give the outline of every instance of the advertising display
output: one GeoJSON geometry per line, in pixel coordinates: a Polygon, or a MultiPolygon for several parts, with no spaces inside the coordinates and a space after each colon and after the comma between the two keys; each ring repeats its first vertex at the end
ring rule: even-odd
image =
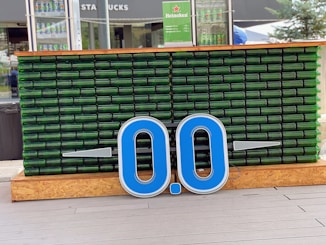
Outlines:
{"type": "Polygon", "coordinates": [[[231,1],[227,0],[195,0],[195,11],[196,19],[195,23],[196,39],[196,45],[202,46],[205,45],[223,45],[232,44],[232,21],[233,23],[232,12],[231,1]]]}
{"type": "Polygon", "coordinates": [[[81,50],[82,46],[79,7],[79,0],[26,0],[27,18],[29,37],[29,46],[31,51],[46,51],[69,50],[81,50]]]}
{"type": "Polygon", "coordinates": [[[163,20],[164,42],[164,46],[192,46],[192,33],[191,18],[191,14],[190,1],[172,1],[166,2],[162,1],[163,16],[163,20]]]}
{"type": "Polygon", "coordinates": [[[171,48],[155,49],[101,50],[86,53],[82,51],[18,53],[19,65],[19,85],[24,147],[23,152],[25,176],[59,175],[109,172],[118,173],[121,185],[126,192],[137,197],[152,197],[164,192],[169,186],[171,194],[178,194],[184,188],[193,193],[208,194],[221,189],[228,180],[230,166],[257,166],[277,164],[316,163],[318,159],[318,78],[319,46],[313,43],[294,43],[259,46],[240,46],[171,48]],[[148,179],[141,179],[141,174],[144,170],[152,173],[148,179]],[[199,174],[201,169],[211,169],[204,178],[199,174]]]}

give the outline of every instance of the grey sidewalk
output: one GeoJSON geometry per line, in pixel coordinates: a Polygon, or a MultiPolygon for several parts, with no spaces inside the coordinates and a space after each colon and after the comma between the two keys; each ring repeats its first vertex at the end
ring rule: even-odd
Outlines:
{"type": "Polygon", "coordinates": [[[0,161],[0,182],[6,182],[10,181],[11,178],[15,176],[23,170],[23,160],[13,160],[11,161],[0,161]]]}
{"type": "Polygon", "coordinates": [[[326,245],[326,186],[285,187],[235,190],[223,190],[210,195],[198,195],[186,193],[176,196],[163,194],[153,198],[141,199],[130,196],[124,196],[34,201],[12,203],[10,193],[10,182],[0,182],[0,244],[6,245],[29,244],[37,245],[68,244],[117,245],[132,244],[150,245],[201,244],[268,245],[326,245]]]}

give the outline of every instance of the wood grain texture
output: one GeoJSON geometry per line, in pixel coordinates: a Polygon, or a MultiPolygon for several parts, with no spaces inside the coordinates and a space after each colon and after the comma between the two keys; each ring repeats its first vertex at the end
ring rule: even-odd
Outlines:
{"type": "Polygon", "coordinates": [[[298,47],[321,46],[326,46],[326,41],[315,41],[313,42],[300,42],[288,43],[266,44],[242,45],[204,46],[186,47],[162,48],[135,48],[113,49],[99,49],[95,50],[65,51],[49,51],[19,52],[15,52],[15,56],[47,56],[70,55],[88,55],[109,54],[132,53],[139,53],[162,52],[171,52],[194,51],[207,51],[230,50],[240,50],[253,49],[276,48],[298,47]]]}
{"type": "MultiPolygon", "coordinates": [[[[50,199],[111,196],[127,195],[120,183],[118,173],[103,173],[81,174],[41,176],[26,176],[21,173],[11,180],[11,193],[13,202],[18,201],[50,199]]],[[[226,190],[235,189],[257,188],[268,187],[302,186],[315,185],[319,185],[326,184],[326,161],[319,161],[316,163],[277,165],[257,166],[231,167],[228,181],[222,189],[226,190]]],[[[152,172],[148,171],[140,172],[141,179],[148,179],[152,176],[152,172]]],[[[178,182],[177,174],[173,170],[171,179],[171,183],[178,182]]],[[[207,176],[209,169],[204,169],[197,173],[201,176],[207,176]]],[[[168,193],[168,188],[164,193],[168,193]]],[[[184,193],[186,191],[183,187],[184,193]]]]}

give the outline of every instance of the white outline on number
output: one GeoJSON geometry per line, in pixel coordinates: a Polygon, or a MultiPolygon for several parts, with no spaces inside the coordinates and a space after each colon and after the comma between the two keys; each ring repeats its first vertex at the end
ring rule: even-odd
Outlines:
{"type": "MultiPolygon", "coordinates": [[[[119,173],[119,177],[121,185],[128,193],[134,196],[144,198],[153,197],[158,195],[162,193],[169,186],[171,178],[170,150],[169,143],[169,137],[168,130],[162,122],[155,118],[147,116],[139,116],[130,119],[123,124],[120,129],[118,135],[118,153],[119,173]],[[123,156],[122,149],[122,137],[126,129],[132,124],[136,122],[140,122],[144,120],[156,124],[162,131],[164,135],[165,143],[165,148],[166,162],[164,167],[166,167],[166,174],[164,183],[157,190],[150,193],[140,193],[133,190],[126,184],[124,176],[123,156]]],[[[161,151],[164,149],[155,149],[153,145],[155,138],[152,131],[147,128],[140,128],[135,132],[133,134],[133,141],[134,143],[133,148],[133,152],[135,156],[135,180],[141,184],[150,185],[155,175],[159,175],[161,173],[156,173],[155,157],[154,156],[155,150],[159,150],[161,151]],[[136,139],[138,134],[143,132],[149,134],[151,138],[152,149],[153,169],[153,175],[150,180],[145,181],[141,180],[138,176],[137,168],[136,145],[136,139]]],[[[129,168],[125,171],[131,171],[129,168]]]]}
{"type": "MultiPolygon", "coordinates": [[[[193,193],[200,194],[209,194],[213,193],[217,191],[223,187],[227,181],[229,173],[228,151],[227,146],[227,137],[225,128],[222,122],[218,119],[210,114],[199,113],[188,116],[181,121],[178,126],[176,132],[176,140],[177,162],[177,166],[178,176],[182,185],[188,190],[193,193]],[[204,125],[198,125],[192,129],[192,139],[194,139],[194,135],[196,131],[202,129],[206,131],[209,135],[211,162],[211,173],[206,177],[201,177],[197,174],[195,166],[195,162],[187,163],[191,169],[192,167],[194,176],[199,180],[204,182],[206,178],[207,180],[213,177],[216,165],[223,164],[225,171],[222,180],[214,187],[210,189],[205,190],[199,189],[194,188],[191,184],[187,182],[184,178],[182,170],[182,164],[184,164],[182,160],[181,153],[181,145],[182,143],[180,137],[180,133],[184,125],[189,121],[196,118],[204,118],[212,120],[218,126],[222,133],[222,139],[216,139],[223,142],[222,143],[224,155],[224,163],[214,163],[212,159],[212,155],[217,153],[212,152],[211,145],[215,139],[212,139],[212,135],[210,133],[210,129],[204,125]]],[[[193,152],[187,154],[195,154],[195,149],[193,144],[192,148],[193,152]]],[[[194,155],[193,157],[194,161],[195,161],[194,155]]],[[[192,144],[194,143],[192,140],[192,144]]]]}

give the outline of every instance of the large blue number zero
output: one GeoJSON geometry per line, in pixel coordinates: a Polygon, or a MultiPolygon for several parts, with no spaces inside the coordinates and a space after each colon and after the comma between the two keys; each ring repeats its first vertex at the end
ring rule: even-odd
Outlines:
{"type": "Polygon", "coordinates": [[[170,153],[168,132],[164,124],[155,118],[143,116],[144,117],[136,117],[129,120],[123,124],[119,131],[118,138],[119,177],[120,181],[123,188],[130,194],[137,197],[151,197],[161,194],[168,186],[171,179],[171,174],[170,153]],[[139,178],[137,172],[137,167],[136,138],[139,133],[147,133],[151,139],[153,175],[152,175],[151,179],[144,181],[139,178]]]}
{"type": "Polygon", "coordinates": [[[183,186],[191,192],[199,194],[209,194],[217,191],[224,186],[228,178],[229,171],[228,160],[227,141],[226,132],[223,123],[216,118],[208,114],[193,114],[183,119],[177,127],[176,136],[177,161],[178,171],[178,176],[183,186]],[[206,177],[201,177],[196,173],[195,160],[194,135],[197,130],[205,130],[209,137],[209,143],[211,167],[211,173],[206,177]]]}

